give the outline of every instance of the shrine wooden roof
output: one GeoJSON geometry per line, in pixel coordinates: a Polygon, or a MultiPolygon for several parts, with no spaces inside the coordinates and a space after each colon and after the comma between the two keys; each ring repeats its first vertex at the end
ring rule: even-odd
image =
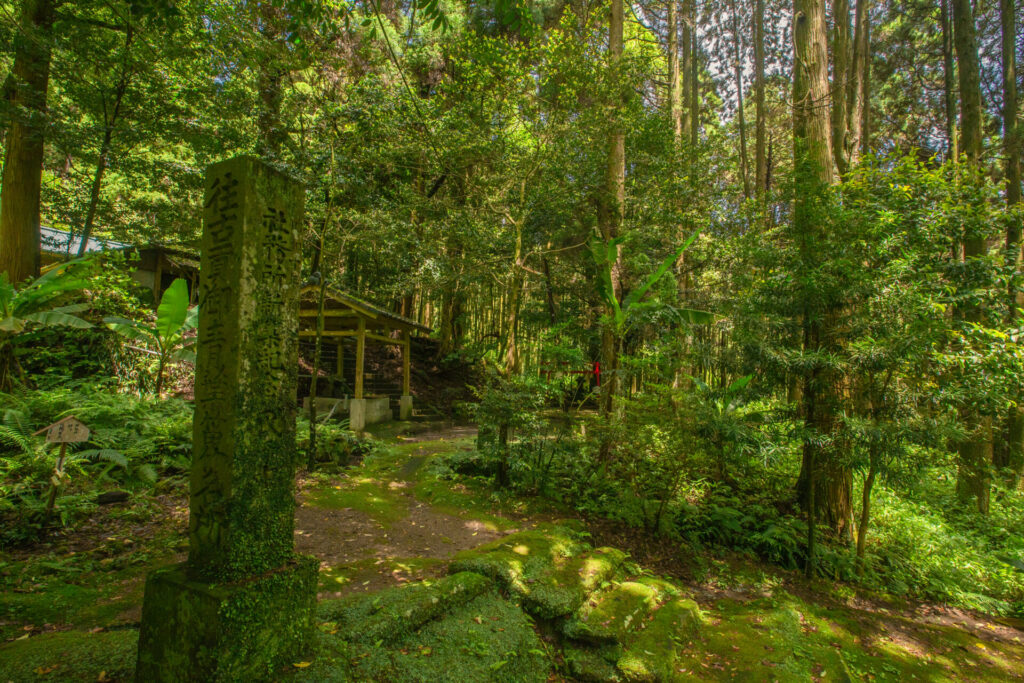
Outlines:
{"type": "MultiPolygon", "coordinates": [[[[325,333],[336,332],[348,332],[357,329],[360,320],[364,320],[366,330],[399,330],[405,332],[420,332],[429,334],[431,329],[415,321],[382,308],[374,304],[337,289],[328,287],[325,291],[324,310],[324,325],[325,333]]],[[[317,315],[317,300],[320,289],[319,285],[312,284],[302,287],[300,302],[300,332],[315,329],[315,319],[317,315]]]]}

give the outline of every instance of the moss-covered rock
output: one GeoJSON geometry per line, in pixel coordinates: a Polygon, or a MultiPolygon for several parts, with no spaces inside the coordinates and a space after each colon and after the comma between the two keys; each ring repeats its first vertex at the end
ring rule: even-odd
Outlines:
{"type": "Polygon", "coordinates": [[[587,596],[604,582],[612,577],[625,558],[624,552],[610,548],[591,549],[588,545],[578,540],[572,531],[557,528],[527,531],[511,535],[475,549],[458,554],[450,566],[451,572],[472,571],[493,578],[506,590],[520,597],[524,606],[531,614],[546,619],[553,619],[571,614],[582,605],[587,596]]]}
{"type": "Polygon", "coordinates": [[[563,626],[563,634],[569,638],[597,642],[623,641],[641,626],[645,617],[657,607],[661,594],[657,587],[647,584],[631,581],[621,583],[592,595],[563,626]]]}
{"type": "Polygon", "coordinates": [[[493,587],[492,580],[480,574],[462,571],[433,582],[423,582],[385,590],[378,593],[356,596],[322,603],[317,614],[322,622],[336,622],[338,637],[356,643],[370,644],[389,643],[403,637],[450,610],[465,604],[493,587]]]}
{"type": "Polygon", "coordinates": [[[362,681],[386,681],[396,683],[466,683],[470,682],[525,683],[548,681],[550,663],[543,646],[526,615],[518,607],[491,591],[455,609],[444,617],[433,621],[387,648],[364,646],[353,653],[352,679],[362,681]]]}
{"type": "Polygon", "coordinates": [[[668,602],[655,612],[653,617],[626,647],[622,657],[618,660],[617,667],[626,681],[666,681],[672,678],[679,651],[679,642],[688,640],[698,633],[701,621],[699,608],[693,600],[679,599],[668,602]]]}
{"type": "Polygon", "coordinates": [[[136,680],[141,682],[220,681],[256,681],[269,679],[279,667],[295,661],[307,647],[312,634],[318,566],[316,558],[301,556],[279,570],[239,582],[216,584],[189,579],[185,565],[178,565],[155,571],[147,578],[136,680]]]}
{"type": "Polygon", "coordinates": [[[572,676],[579,680],[588,682],[601,683],[609,682],[616,683],[624,680],[616,665],[622,654],[622,648],[618,644],[597,647],[584,645],[577,645],[569,643],[563,649],[565,662],[572,676]]]}
{"type": "Polygon", "coordinates": [[[351,675],[350,664],[355,646],[331,633],[318,630],[312,638],[308,652],[296,661],[286,665],[282,668],[275,680],[286,681],[297,683],[349,683],[354,680],[351,675]]]}
{"type": "Polygon", "coordinates": [[[5,644],[0,647],[0,680],[13,682],[49,680],[69,682],[107,680],[131,680],[135,666],[138,633],[134,630],[118,630],[106,632],[91,633],[80,631],[69,631],[49,633],[5,644]]]}

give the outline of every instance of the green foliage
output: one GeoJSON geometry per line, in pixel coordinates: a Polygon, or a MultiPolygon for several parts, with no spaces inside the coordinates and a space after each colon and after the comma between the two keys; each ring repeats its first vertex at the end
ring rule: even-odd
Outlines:
{"type": "Polygon", "coordinates": [[[191,462],[192,408],[181,401],[144,399],[110,392],[106,387],[83,385],[77,388],[0,394],[0,408],[3,418],[0,428],[0,515],[6,522],[2,543],[14,543],[29,539],[42,530],[42,514],[53,474],[58,449],[32,433],[66,416],[74,415],[91,429],[88,443],[69,445],[64,477],[56,508],[61,524],[72,524],[95,508],[96,494],[110,488],[144,492],[162,482],[183,481],[191,462]]]}
{"type": "Polygon", "coordinates": [[[88,285],[92,266],[90,262],[80,260],[61,264],[19,289],[7,280],[6,273],[0,274],[0,391],[9,391],[13,386],[16,369],[15,350],[17,345],[24,340],[24,332],[32,325],[47,327],[54,326],[63,326],[81,329],[91,327],[91,323],[75,315],[86,309],[86,305],[81,303],[67,303],[67,299],[73,294],[82,290],[88,285]]]}
{"type": "Polygon", "coordinates": [[[104,321],[110,329],[129,340],[151,347],[158,358],[155,392],[158,396],[162,393],[165,367],[172,361],[196,361],[193,349],[195,338],[187,335],[196,327],[198,319],[198,307],[190,307],[190,297],[186,281],[178,277],[163,294],[157,310],[155,320],[151,323],[108,316],[104,321]]]}

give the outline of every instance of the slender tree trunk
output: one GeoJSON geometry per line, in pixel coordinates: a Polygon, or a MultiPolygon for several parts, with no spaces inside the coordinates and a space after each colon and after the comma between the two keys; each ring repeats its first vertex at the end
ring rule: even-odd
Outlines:
{"type": "MultiPolygon", "coordinates": [[[[975,25],[970,0],[952,0],[953,36],[959,71],[961,134],[969,168],[976,173],[980,171],[982,145],[980,73],[975,25]]],[[[970,434],[958,446],[959,464],[957,490],[962,500],[974,502],[979,512],[987,515],[989,504],[990,480],[989,470],[992,457],[992,426],[990,417],[979,414],[976,408],[966,407],[960,413],[970,434]]],[[[986,255],[984,236],[972,230],[965,233],[963,240],[965,261],[969,264],[986,255]]],[[[961,305],[960,316],[966,323],[981,323],[985,316],[981,306],[973,302],[961,305]]]]}
{"type": "Polygon", "coordinates": [[[739,27],[739,15],[735,0],[731,1],[732,18],[732,29],[734,40],[734,73],[737,91],[737,98],[739,137],[739,152],[741,181],[745,198],[749,199],[751,195],[749,179],[749,169],[747,153],[745,117],[743,102],[743,89],[741,56],[742,40],[739,27]]]}
{"type": "Polygon", "coordinates": [[[681,138],[683,129],[681,95],[679,47],[678,0],[668,0],[667,52],[669,69],[668,78],[668,96],[670,116],[672,122],[674,138],[677,148],[681,138]]]}
{"type": "MultiPolygon", "coordinates": [[[[622,223],[625,198],[625,139],[622,120],[622,109],[627,92],[621,81],[622,75],[620,70],[623,51],[624,6],[622,0],[612,0],[609,27],[609,65],[612,71],[616,92],[611,108],[612,124],[609,135],[605,179],[598,210],[598,224],[603,240],[607,243],[619,235],[622,223]]],[[[618,358],[621,341],[615,324],[610,321],[602,327],[602,368],[601,413],[606,423],[610,422],[614,409],[614,398],[618,384],[618,358]]],[[[621,254],[616,245],[611,265],[612,295],[621,300],[621,254]]],[[[601,445],[601,457],[604,461],[610,456],[611,444],[610,438],[604,438],[601,445]]],[[[609,318],[613,316],[613,309],[607,305],[605,313],[609,318]]]]}
{"type": "Polygon", "coordinates": [[[88,240],[91,236],[98,207],[104,174],[107,167],[112,135],[112,128],[108,126],[105,131],[90,193],[90,198],[81,235],[81,239],[76,256],[81,257],[86,253],[88,240]]]}
{"type": "Polygon", "coordinates": [[[847,103],[847,137],[846,150],[848,157],[847,166],[856,165],[861,155],[866,151],[868,142],[866,133],[869,113],[870,63],[870,18],[871,0],[856,0],[855,20],[852,63],[848,80],[847,103]]]}
{"type": "Polygon", "coordinates": [[[549,321],[552,326],[557,325],[557,311],[551,273],[548,259],[545,255],[542,259],[542,264],[545,283],[546,300],[549,317],[549,321]]]}
{"type": "Polygon", "coordinates": [[[125,31],[124,60],[121,74],[114,92],[114,99],[109,117],[106,113],[106,107],[104,107],[104,133],[90,194],[90,198],[77,255],[80,259],[86,252],[88,241],[91,237],[97,212],[104,174],[108,168],[114,128],[120,119],[123,103],[134,72],[130,57],[130,50],[134,36],[133,27],[129,21],[125,31]]]}
{"type": "MultiPolygon", "coordinates": [[[[323,273],[318,273],[320,277],[320,286],[318,292],[315,345],[310,387],[308,416],[309,422],[309,444],[307,452],[307,468],[310,472],[315,468],[318,459],[317,428],[318,417],[317,413],[318,383],[322,357],[322,350],[324,327],[324,310],[327,284],[326,277],[323,273]]],[[[322,252],[324,244],[324,235],[322,232],[318,251],[322,252]]]]}
{"type": "Polygon", "coordinates": [[[506,339],[505,372],[509,377],[520,374],[522,370],[522,362],[518,326],[525,282],[525,272],[522,268],[523,264],[517,256],[509,292],[510,301],[508,314],[508,325],[506,339]]]}
{"type": "Polygon", "coordinates": [[[699,78],[700,66],[700,53],[698,35],[696,31],[698,11],[697,4],[698,0],[688,0],[690,32],[691,43],[689,105],[690,129],[690,145],[694,154],[699,144],[700,118],[700,82],[699,78]]]}
{"type": "Polygon", "coordinates": [[[693,114],[691,107],[691,90],[693,86],[692,71],[694,32],[694,27],[692,15],[695,0],[675,0],[681,2],[680,35],[680,58],[679,63],[680,73],[681,105],[681,126],[680,137],[689,136],[689,132],[692,126],[691,121],[693,114]]]}
{"type": "MultiPolygon", "coordinates": [[[[1007,294],[1007,322],[1010,327],[1020,318],[1017,312],[1021,302],[1016,290],[1020,285],[1020,271],[1022,230],[1019,214],[1014,210],[1021,201],[1020,137],[1017,114],[1017,95],[1015,53],[1016,29],[1014,0],[1000,0],[1003,94],[1003,134],[1007,211],[1005,254],[1006,264],[1011,273],[1007,294]]],[[[1007,473],[1007,484],[1014,488],[1018,487],[1024,468],[1024,410],[1020,408],[1022,396],[1018,393],[1016,400],[1017,405],[1009,409],[1004,419],[1002,438],[993,454],[995,466],[1007,473]]]]}
{"type": "Polygon", "coordinates": [[[953,33],[949,7],[950,0],[940,0],[940,18],[942,27],[944,95],[945,113],[945,132],[947,144],[946,157],[947,161],[958,157],[956,131],[956,95],[953,38],[953,33]]]}
{"type": "Polygon", "coordinates": [[[768,171],[766,153],[766,121],[765,98],[764,37],[764,0],[756,0],[753,19],[754,27],[754,82],[755,104],[755,195],[759,197],[766,197],[768,171]]]}
{"type": "Polygon", "coordinates": [[[9,97],[11,120],[7,133],[2,182],[0,189],[0,274],[6,273],[10,282],[19,283],[25,279],[38,276],[40,267],[40,202],[47,108],[47,96],[51,57],[51,36],[55,13],[53,0],[23,0],[18,33],[15,38],[14,59],[9,97]]]}
{"type": "Polygon", "coordinates": [[[832,0],[833,16],[832,63],[833,77],[831,91],[831,117],[833,156],[840,176],[845,175],[847,170],[847,92],[850,69],[850,11],[849,0],[832,0]]]}
{"type": "Polygon", "coordinates": [[[863,560],[866,547],[866,539],[870,517],[870,510],[871,498],[873,487],[876,477],[876,470],[874,458],[872,459],[868,473],[865,479],[862,495],[862,505],[859,525],[857,531],[856,553],[857,561],[857,574],[862,576],[864,567],[863,560]]]}

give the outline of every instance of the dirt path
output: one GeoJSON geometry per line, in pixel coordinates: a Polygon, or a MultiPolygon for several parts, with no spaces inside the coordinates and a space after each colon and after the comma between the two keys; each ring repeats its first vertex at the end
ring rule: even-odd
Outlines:
{"type": "Polygon", "coordinates": [[[304,486],[296,516],[296,547],[299,552],[312,554],[320,559],[323,577],[320,597],[336,597],[355,592],[371,591],[437,575],[443,572],[446,561],[459,551],[478,546],[517,530],[520,526],[513,520],[496,525],[491,515],[475,515],[472,510],[446,511],[416,496],[415,487],[424,467],[436,453],[460,447],[459,442],[473,436],[475,431],[465,427],[426,433],[407,438],[397,448],[399,455],[385,459],[387,465],[379,466],[369,463],[370,477],[357,472],[341,477],[331,485],[304,486]]]}

